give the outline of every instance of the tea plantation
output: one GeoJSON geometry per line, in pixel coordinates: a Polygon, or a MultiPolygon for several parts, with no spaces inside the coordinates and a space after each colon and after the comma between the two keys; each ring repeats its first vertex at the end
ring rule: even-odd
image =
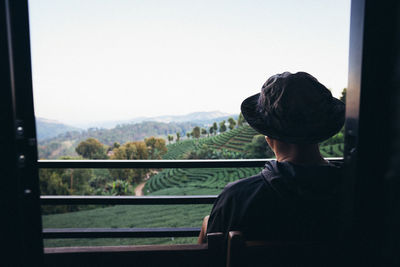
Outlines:
{"type": "MultiPolygon", "coordinates": [[[[123,205],[61,214],[43,215],[43,228],[98,228],[167,227],[200,227],[203,217],[210,213],[211,205],[160,205],[128,206],[123,205]]],[[[167,169],[159,170],[147,180],[143,192],[147,195],[213,195],[219,194],[226,184],[260,172],[261,168],[215,168],[191,169],[167,169]]],[[[212,150],[214,156],[223,151],[234,153],[228,155],[241,156],[246,144],[252,143],[253,137],[257,134],[248,124],[215,136],[186,140],[167,145],[168,151],[162,159],[186,159],[190,154],[206,147],[212,150]]],[[[45,240],[45,247],[60,246],[69,246],[155,244],[191,243],[196,242],[196,238],[146,238],[130,239],[73,239],[45,240]]],[[[343,143],[325,143],[320,146],[323,157],[335,157],[343,155],[343,143]]]]}

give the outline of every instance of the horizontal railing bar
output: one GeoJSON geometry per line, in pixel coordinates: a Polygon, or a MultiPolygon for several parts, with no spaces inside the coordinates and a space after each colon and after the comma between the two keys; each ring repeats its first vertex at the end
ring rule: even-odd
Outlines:
{"type": "Polygon", "coordinates": [[[263,167],[265,163],[268,159],[246,160],[248,159],[239,159],[235,160],[38,160],[38,168],[209,168],[232,167],[263,167]]]}
{"type": "MultiPolygon", "coordinates": [[[[39,168],[215,168],[238,167],[263,167],[266,161],[272,160],[274,159],[233,159],[225,160],[222,159],[218,160],[38,160],[37,164],[39,168]]],[[[340,161],[344,159],[340,158],[327,158],[328,160],[335,161],[340,161]]]]}
{"type": "Polygon", "coordinates": [[[181,196],[68,196],[70,195],[62,196],[49,196],[41,196],[40,199],[41,205],[162,205],[185,204],[213,204],[217,196],[215,195],[203,195],[181,196]]]}
{"type": "Polygon", "coordinates": [[[200,227],[190,227],[186,228],[47,228],[43,229],[43,238],[48,239],[82,238],[139,238],[162,237],[191,237],[198,236],[200,232],[200,227]]]}

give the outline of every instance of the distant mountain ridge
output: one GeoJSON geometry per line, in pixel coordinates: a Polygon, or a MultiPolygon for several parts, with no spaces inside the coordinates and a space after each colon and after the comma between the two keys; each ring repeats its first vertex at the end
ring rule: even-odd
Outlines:
{"type": "Polygon", "coordinates": [[[139,123],[147,121],[153,121],[166,123],[173,122],[190,122],[197,123],[206,124],[215,119],[222,120],[231,117],[237,116],[238,115],[226,113],[219,111],[206,111],[204,112],[194,112],[182,115],[168,115],[149,117],[136,117],[131,119],[125,120],[119,120],[101,121],[86,123],[75,123],[80,128],[105,128],[110,129],[115,127],[118,125],[128,124],[139,123]]]}
{"type": "Polygon", "coordinates": [[[80,129],[80,128],[65,124],[61,122],[55,120],[45,119],[47,118],[36,117],[36,123],[37,137],[39,141],[42,140],[58,136],[60,134],[70,131],[79,131],[83,129],[80,129]]]}

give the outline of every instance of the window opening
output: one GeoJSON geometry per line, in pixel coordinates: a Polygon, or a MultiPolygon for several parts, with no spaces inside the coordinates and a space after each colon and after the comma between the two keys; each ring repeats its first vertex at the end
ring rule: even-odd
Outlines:
{"type": "MultiPolygon", "coordinates": [[[[239,108],[242,100],[252,93],[258,93],[266,77],[282,71],[306,71],[311,73],[332,90],[333,95],[346,101],[349,16],[350,1],[341,1],[325,5],[306,2],[279,1],[253,2],[243,1],[238,3],[206,1],[197,4],[174,1],[111,2],[87,1],[83,3],[76,1],[29,1],[33,80],[39,158],[41,159],[40,182],[42,195],[147,196],[217,195],[226,183],[255,174],[263,167],[261,163],[240,167],[234,160],[272,158],[273,154],[262,137],[250,127],[241,116],[239,108]],[[170,168],[104,168],[53,168],[48,160],[96,160],[136,160],[161,161],[166,160],[195,161],[204,160],[231,160],[232,166],[221,169],[211,165],[207,168],[170,168]]],[[[44,228],[63,228],[62,224],[57,224],[57,218],[67,218],[71,222],[77,222],[87,214],[106,209],[133,209],[126,206],[103,207],[95,206],[65,206],[43,205],[44,228]]],[[[320,145],[321,155],[330,158],[342,158],[344,149],[343,130],[320,145]]],[[[130,227],[130,224],[115,224],[110,221],[108,227],[130,227]]],[[[62,244],[51,240],[46,244],[62,244]]],[[[179,227],[172,222],[167,227],[179,227]]],[[[180,206],[184,215],[186,207],[180,206]]],[[[102,216],[119,218],[110,214],[102,216]]],[[[134,208],[144,209],[148,206],[134,208]]]]}

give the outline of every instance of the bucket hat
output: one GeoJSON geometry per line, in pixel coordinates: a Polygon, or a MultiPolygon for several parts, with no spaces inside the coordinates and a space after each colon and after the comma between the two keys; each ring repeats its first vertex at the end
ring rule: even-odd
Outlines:
{"type": "Polygon", "coordinates": [[[345,104],[337,98],[333,97],[330,91],[313,76],[305,72],[298,72],[294,74],[287,72],[270,77],[263,85],[260,93],[251,96],[245,99],[241,105],[241,110],[244,117],[251,127],[260,133],[275,139],[289,143],[302,144],[309,144],[318,143],[327,139],[337,133],[343,126],[345,118],[345,104]]]}

